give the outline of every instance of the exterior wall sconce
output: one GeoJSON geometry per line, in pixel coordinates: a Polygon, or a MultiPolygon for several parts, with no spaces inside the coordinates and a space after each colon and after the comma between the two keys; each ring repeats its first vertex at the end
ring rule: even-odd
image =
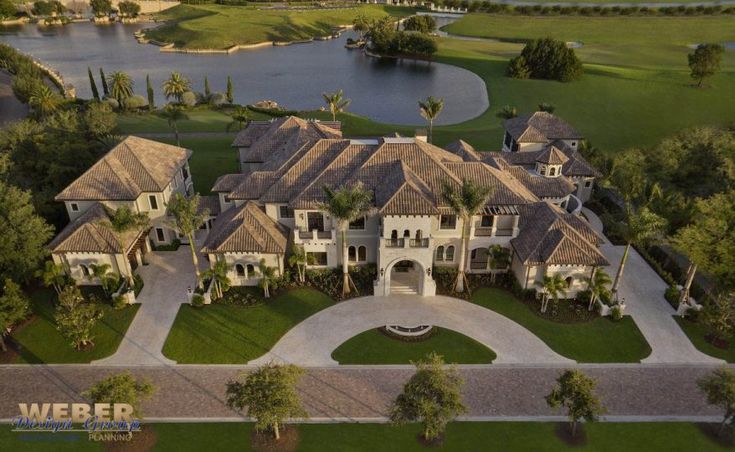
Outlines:
{"type": "Polygon", "coordinates": [[[427,276],[431,276],[431,267],[427,267],[426,274],[427,272],[427,276]]]}
{"type": "Polygon", "coordinates": [[[381,268],[380,271],[380,276],[383,277],[384,275],[384,268],[381,268]]]}

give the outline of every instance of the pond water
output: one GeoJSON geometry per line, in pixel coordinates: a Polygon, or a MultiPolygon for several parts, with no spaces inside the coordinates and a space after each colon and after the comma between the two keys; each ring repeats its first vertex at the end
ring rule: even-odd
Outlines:
{"type": "Polygon", "coordinates": [[[320,108],[323,104],[321,93],[342,89],[352,102],[347,111],[367,116],[379,122],[407,124],[424,124],[418,112],[417,101],[430,95],[445,98],[445,108],[436,123],[453,124],[477,117],[488,108],[488,98],[484,81],[474,73],[454,66],[435,63],[384,60],[367,57],[361,51],[344,49],[345,38],[355,36],[350,32],[335,40],[280,47],[269,47],[226,54],[199,55],[175,53],[161,53],[157,46],[138,44],[132,34],[146,24],[97,26],[91,23],[79,23],[66,26],[41,29],[34,25],[0,28],[0,40],[47,63],[62,74],[66,82],[75,85],[78,97],[92,97],[86,69],[91,66],[100,90],[98,71],[101,66],[108,75],[115,70],[125,71],[134,78],[136,93],[145,95],[145,76],[150,75],[159,105],[164,103],[160,84],[175,70],[192,80],[193,91],[203,91],[203,78],[207,75],[213,91],[224,91],[228,74],[232,76],[236,102],[243,104],[267,99],[274,100],[287,109],[307,110],[320,108]]]}

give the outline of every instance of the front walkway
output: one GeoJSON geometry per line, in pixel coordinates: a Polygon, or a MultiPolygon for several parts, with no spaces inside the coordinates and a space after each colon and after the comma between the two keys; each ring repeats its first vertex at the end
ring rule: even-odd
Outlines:
{"type": "MultiPolygon", "coordinates": [[[[626,313],[631,315],[652,349],[651,355],[641,361],[645,363],[672,363],[709,364],[724,363],[724,361],[699,352],[694,346],[672,317],[676,313],[663,296],[667,285],[634,248],[630,250],[618,296],[626,301],[626,313]]],[[[606,270],[609,275],[614,278],[624,251],[625,246],[614,246],[607,239],[601,250],[611,264],[606,270]]],[[[583,214],[595,229],[602,234],[602,224],[594,213],[585,208],[583,214]]]]}
{"type": "Polygon", "coordinates": [[[453,330],[468,336],[489,347],[497,353],[497,358],[493,363],[560,364],[575,362],[556,353],[536,336],[515,322],[490,310],[463,300],[443,296],[425,297],[414,295],[392,295],[387,297],[368,296],[341,302],[310,317],[297,325],[284,335],[267,354],[248,364],[259,365],[272,360],[306,366],[334,366],[339,364],[331,358],[331,353],[345,341],[364,331],[382,326],[395,324],[407,326],[434,325],[453,330]]]}
{"type": "Polygon", "coordinates": [[[91,362],[95,365],[151,365],[172,364],[176,362],[163,357],[162,349],[181,304],[187,301],[187,288],[196,286],[194,270],[188,245],[182,245],[176,252],[153,252],[146,255],[146,259],[149,265],[139,267],[138,271],[143,279],[145,285],[137,300],[141,306],[125,335],[116,353],[110,357],[91,362]]]}

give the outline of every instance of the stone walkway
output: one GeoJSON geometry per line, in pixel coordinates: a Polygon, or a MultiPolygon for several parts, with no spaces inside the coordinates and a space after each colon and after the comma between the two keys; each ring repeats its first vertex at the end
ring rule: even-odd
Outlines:
{"type": "Polygon", "coordinates": [[[503,316],[483,307],[458,299],[444,296],[426,297],[415,295],[393,295],[388,297],[378,297],[370,296],[342,302],[319,312],[298,324],[279,340],[269,353],[248,364],[261,364],[272,360],[307,366],[333,366],[339,364],[331,358],[331,353],[342,343],[361,332],[389,324],[397,324],[407,326],[434,325],[457,331],[478,341],[489,347],[497,353],[496,363],[553,364],[574,362],[556,353],[536,336],[522,326],[503,316]]]}
{"type": "MultiPolygon", "coordinates": [[[[667,285],[639,254],[635,249],[631,249],[619,291],[620,298],[624,298],[626,303],[626,314],[631,315],[652,349],[651,355],[644,359],[643,363],[701,363],[706,364],[723,363],[723,361],[709,356],[698,351],[672,317],[676,313],[663,296],[667,285]]],[[[613,246],[608,239],[601,249],[611,265],[605,270],[613,279],[624,251],[625,246],[613,246]]],[[[582,213],[596,230],[602,234],[602,223],[594,213],[585,208],[582,213]]]]}
{"type": "MultiPolygon", "coordinates": [[[[461,366],[460,371],[465,382],[463,393],[469,416],[485,416],[509,418],[561,415],[547,407],[543,397],[548,394],[558,374],[566,367],[578,367],[598,381],[597,391],[610,416],[635,416],[693,420],[701,416],[719,416],[720,410],[707,404],[695,382],[714,367],[633,365],[507,366],[493,364],[488,366],[461,366]]],[[[390,404],[414,370],[411,366],[371,367],[346,367],[310,368],[302,379],[299,390],[304,407],[312,418],[351,421],[384,419],[390,404]]],[[[142,366],[129,368],[135,376],[148,378],[156,388],[153,398],[143,403],[146,416],[154,418],[183,419],[243,419],[238,413],[226,408],[225,384],[247,368],[240,366],[179,366],[142,366]]],[[[18,414],[18,404],[44,401],[67,402],[83,401],[79,394],[106,376],[120,372],[121,368],[77,365],[59,365],[13,366],[0,366],[0,419],[7,419],[18,414]]]]}
{"type": "Polygon", "coordinates": [[[138,298],[141,307],[127,331],[116,353],[110,357],[91,362],[94,365],[158,365],[175,363],[162,355],[162,349],[170,329],[173,324],[181,303],[187,302],[187,288],[196,285],[190,251],[188,245],[182,245],[177,251],[149,253],[146,257],[149,264],[138,269],[145,285],[138,298]]]}

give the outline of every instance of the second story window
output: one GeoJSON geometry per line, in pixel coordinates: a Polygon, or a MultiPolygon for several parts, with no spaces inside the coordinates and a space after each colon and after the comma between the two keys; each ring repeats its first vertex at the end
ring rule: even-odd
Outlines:
{"type": "Polygon", "coordinates": [[[80,211],[79,210],[79,207],[77,203],[71,203],[70,206],[71,211],[76,212],[80,211]]]}
{"type": "Polygon", "coordinates": [[[187,178],[188,180],[189,175],[188,171],[185,165],[184,167],[182,167],[181,173],[184,181],[186,181],[187,178]]]}
{"type": "Polygon", "coordinates": [[[364,230],[365,228],[365,217],[361,217],[361,218],[349,223],[349,229],[352,230],[364,230]]]}
{"type": "Polygon", "coordinates": [[[287,206],[280,206],[279,209],[279,214],[280,218],[294,218],[294,213],[293,209],[292,209],[287,206]]]}
{"type": "Polygon", "coordinates": [[[493,216],[485,215],[484,214],[481,218],[481,227],[486,228],[488,228],[492,227],[493,223],[493,216]]]}
{"type": "Polygon", "coordinates": [[[456,229],[456,215],[441,215],[440,218],[440,229],[444,229],[451,230],[456,229]]]}
{"type": "Polygon", "coordinates": [[[149,201],[150,209],[153,210],[158,210],[158,204],[157,197],[154,195],[149,195],[149,201]]]}

